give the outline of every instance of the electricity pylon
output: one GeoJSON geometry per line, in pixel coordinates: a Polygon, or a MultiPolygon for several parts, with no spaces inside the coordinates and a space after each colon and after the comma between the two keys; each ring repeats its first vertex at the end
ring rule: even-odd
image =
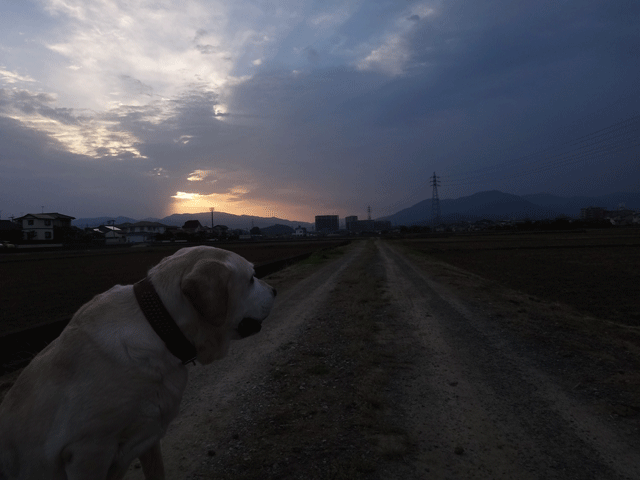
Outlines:
{"type": "Polygon", "coordinates": [[[438,225],[441,221],[441,214],[437,188],[440,184],[439,181],[439,177],[437,177],[435,171],[432,178],[431,176],[431,184],[433,188],[432,201],[432,221],[434,227],[438,225]]]}

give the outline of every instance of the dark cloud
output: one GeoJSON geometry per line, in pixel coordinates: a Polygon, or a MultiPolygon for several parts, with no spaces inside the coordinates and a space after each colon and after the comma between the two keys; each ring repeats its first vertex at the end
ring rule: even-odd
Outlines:
{"type": "Polygon", "coordinates": [[[16,90],[0,89],[0,112],[10,113],[13,109],[28,115],[32,115],[37,114],[50,119],[55,120],[67,125],[74,125],[78,123],[78,118],[74,113],[73,109],[59,107],[55,108],[51,106],[56,100],[52,95],[45,93],[35,93],[24,90],[16,90]]]}
{"type": "Polygon", "coordinates": [[[303,51],[304,54],[307,59],[308,60],[312,63],[318,63],[320,59],[320,55],[317,50],[310,46],[307,46],[303,51]]]}
{"type": "Polygon", "coordinates": [[[198,42],[201,38],[207,35],[208,35],[209,32],[207,30],[203,29],[198,29],[194,38],[194,42],[198,42]]]}
{"type": "Polygon", "coordinates": [[[208,45],[202,45],[198,44],[197,46],[196,44],[196,49],[198,50],[204,55],[214,54],[219,52],[220,51],[219,47],[207,44],[208,45]]]}
{"type": "MultiPolygon", "coordinates": [[[[548,109],[557,111],[588,101],[598,108],[615,101],[619,94],[633,90],[632,79],[640,74],[640,64],[627,62],[611,54],[627,44],[624,32],[599,19],[606,18],[605,7],[581,10],[575,2],[558,7],[554,2],[515,9],[510,5],[493,5],[489,11],[471,4],[465,9],[455,3],[444,5],[444,9],[408,37],[414,53],[407,76],[393,81],[374,93],[351,101],[347,109],[369,111],[368,120],[387,125],[409,125],[436,113],[458,108],[482,117],[485,108],[494,110],[499,103],[506,116],[511,108],[511,113],[528,111],[548,115],[548,109]],[[626,78],[611,73],[623,68],[627,71],[626,78]],[[612,78],[617,85],[612,92],[612,78]]],[[[639,45],[637,37],[629,43],[639,45]]]]}
{"type": "MultiPolygon", "coordinates": [[[[160,215],[177,191],[205,194],[234,194],[233,201],[276,202],[311,206],[319,213],[334,211],[363,215],[370,203],[376,216],[390,213],[430,196],[428,178],[435,171],[442,176],[443,199],[493,188],[520,194],[540,192],[580,194],[638,188],[633,182],[640,174],[636,151],[559,166],[555,170],[536,173],[530,153],[547,149],[615,123],[640,111],[636,82],[640,75],[640,39],[634,19],[640,17],[640,3],[634,2],[470,2],[454,1],[434,5],[433,15],[410,14],[411,2],[363,2],[358,13],[327,38],[327,44],[292,34],[282,46],[282,59],[300,45],[314,44],[302,50],[304,66],[264,61],[257,73],[233,87],[231,98],[224,98],[229,112],[222,119],[219,94],[196,84],[172,101],[155,99],[144,106],[124,106],[94,118],[109,121],[138,139],[136,146],[144,158],[133,158],[131,153],[99,160],[67,153],[58,142],[7,117],[0,117],[0,170],[2,209],[27,210],[10,199],[32,197],[19,191],[35,185],[35,205],[50,205],[52,197],[79,216],[103,213],[135,216],[160,215]],[[407,51],[396,72],[367,70],[371,66],[358,61],[390,38],[407,51]],[[484,183],[446,187],[473,171],[493,165],[502,165],[495,175],[484,175],[484,183]],[[201,181],[186,180],[195,170],[212,171],[201,181]],[[251,186],[247,192],[233,190],[242,185],[251,186]]],[[[88,113],[57,107],[54,96],[22,90],[1,89],[0,111],[36,114],[70,125],[89,121],[88,113]]],[[[198,30],[192,43],[203,55],[218,53],[218,47],[207,44],[208,31],[198,30]]],[[[153,95],[149,85],[125,75],[119,77],[131,92],[153,95]]],[[[388,61],[382,48],[376,66],[388,61]]],[[[119,141],[115,129],[111,140],[119,141]]]]}
{"type": "Polygon", "coordinates": [[[120,79],[128,90],[133,93],[146,95],[150,97],[153,93],[153,89],[151,86],[144,83],[143,82],[128,75],[120,75],[120,79]]]}
{"type": "MultiPolygon", "coordinates": [[[[604,4],[594,3],[587,7],[575,1],[558,5],[552,2],[516,8],[509,2],[494,6],[449,4],[404,37],[412,53],[404,76],[394,78],[372,72],[357,72],[348,68],[315,70],[310,74],[296,77],[284,72],[263,72],[238,90],[237,103],[243,111],[259,112],[275,137],[287,146],[287,164],[305,165],[301,172],[311,185],[322,185],[328,197],[336,194],[345,203],[354,203],[358,198],[377,197],[388,191],[423,191],[432,170],[447,174],[464,172],[482,165],[515,160],[523,155],[597,130],[640,111],[634,83],[640,76],[640,64],[626,58],[627,52],[637,50],[640,36],[630,37],[630,28],[604,4]],[[359,197],[350,200],[346,191],[358,191],[359,197]],[[310,151],[320,167],[312,168],[310,158],[310,151]]],[[[572,184],[573,191],[595,191],[593,179],[604,166],[600,162],[584,168],[569,165],[557,169],[558,176],[539,176],[523,162],[514,161],[511,171],[533,171],[508,182],[497,179],[448,194],[467,194],[480,189],[503,188],[519,194],[541,191],[563,192],[565,187],[572,184]]],[[[629,161],[615,171],[639,170],[629,161]]],[[[607,161],[626,162],[620,154],[607,161]]]]}
{"type": "Polygon", "coordinates": [[[2,150],[0,157],[0,204],[5,215],[17,215],[40,210],[42,204],[46,210],[57,211],[75,216],[111,215],[113,211],[131,212],[137,215],[145,215],[149,212],[159,211],[157,201],[166,194],[159,191],[156,182],[143,182],[147,162],[139,160],[132,162],[105,162],[67,152],[59,143],[45,134],[24,127],[20,122],[0,116],[0,143],[2,150]]]}

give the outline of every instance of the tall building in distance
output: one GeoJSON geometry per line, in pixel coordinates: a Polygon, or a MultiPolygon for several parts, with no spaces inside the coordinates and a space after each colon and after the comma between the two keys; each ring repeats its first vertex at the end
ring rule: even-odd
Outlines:
{"type": "Polygon", "coordinates": [[[358,217],[356,216],[348,216],[346,217],[345,218],[345,228],[347,231],[351,231],[354,223],[358,221],[358,217]]]}
{"type": "Polygon", "coordinates": [[[391,221],[380,221],[368,219],[369,220],[358,220],[358,216],[349,216],[345,218],[346,230],[352,233],[375,232],[386,231],[391,229],[391,221]]]}
{"type": "Polygon", "coordinates": [[[335,232],[339,230],[339,215],[320,215],[315,217],[315,231],[318,233],[330,233],[335,232]]]}

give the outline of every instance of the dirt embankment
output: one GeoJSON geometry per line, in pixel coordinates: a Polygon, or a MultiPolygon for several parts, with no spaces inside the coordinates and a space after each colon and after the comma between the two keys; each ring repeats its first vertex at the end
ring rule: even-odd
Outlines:
{"type": "MultiPolygon", "coordinates": [[[[568,339],[592,338],[572,323],[569,331],[559,321],[573,312],[562,310],[557,322],[545,322],[546,337],[529,319],[540,312],[559,312],[539,301],[529,300],[460,270],[424,258],[412,257],[380,241],[361,241],[283,271],[266,279],[279,289],[278,302],[260,334],[236,343],[229,357],[208,367],[192,367],[179,418],[172,424],[163,443],[168,479],[229,478],[353,479],[358,478],[582,478],[589,479],[640,478],[640,454],[636,405],[629,397],[628,383],[612,381],[611,368],[627,373],[638,361],[634,352],[597,361],[610,347],[605,340],[587,352],[568,339]]],[[[140,469],[133,465],[128,480],[142,478],[140,469]]]]}

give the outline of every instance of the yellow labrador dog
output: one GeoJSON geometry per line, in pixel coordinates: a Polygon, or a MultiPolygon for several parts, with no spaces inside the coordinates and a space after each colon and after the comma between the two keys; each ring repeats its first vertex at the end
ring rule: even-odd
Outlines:
{"type": "Polygon", "coordinates": [[[147,278],[134,286],[116,286],[94,298],[79,309],[61,335],[38,355],[24,370],[0,406],[0,480],[18,479],[23,480],[107,480],[123,478],[132,460],[139,457],[146,479],[164,479],[160,442],[170,422],[176,417],[187,380],[187,363],[196,359],[204,365],[223,357],[228,351],[229,341],[257,332],[272,308],[277,291],[255,277],[252,264],[234,253],[211,247],[193,247],[183,249],[164,259],[149,271],[147,278]]]}

